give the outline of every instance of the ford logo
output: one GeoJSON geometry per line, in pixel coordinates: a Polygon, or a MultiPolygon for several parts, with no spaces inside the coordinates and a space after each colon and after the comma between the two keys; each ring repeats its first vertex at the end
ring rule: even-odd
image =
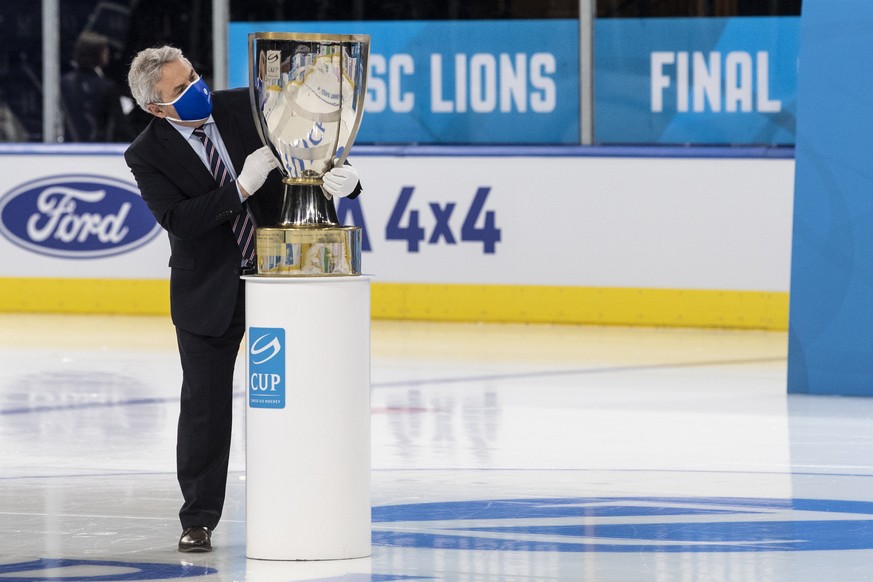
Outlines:
{"type": "Polygon", "coordinates": [[[40,254],[66,258],[101,258],[129,252],[149,242],[161,231],[160,227],[141,198],[135,185],[118,179],[92,175],[60,175],[40,179],[26,183],[0,197],[0,233],[14,244],[40,254]]]}

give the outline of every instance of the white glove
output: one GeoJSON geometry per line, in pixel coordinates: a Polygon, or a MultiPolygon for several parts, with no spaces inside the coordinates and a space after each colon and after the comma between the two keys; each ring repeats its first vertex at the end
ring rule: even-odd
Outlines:
{"type": "Polygon", "coordinates": [[[243,195],[247,197],[255,193],[264,183],[268,174],[274,169],[279,167],[278,162],[269,147],[265,145],[252,153],[246,159],[242,171],[237,179],[238,186],[244,191],[243,195]]]}
{"type": "Polygon", "coordinates": [[[355,189],[359,181],[358,174],[354,167],[347,165],[341,165],[333,168],[323,176],[323,190],[327,198],[336,197],[345,197],[351,194],[355,189]]]}

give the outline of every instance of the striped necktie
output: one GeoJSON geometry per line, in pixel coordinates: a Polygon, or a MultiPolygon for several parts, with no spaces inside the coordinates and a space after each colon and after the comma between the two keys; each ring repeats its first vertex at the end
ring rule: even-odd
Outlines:
{"type": "MultiPolygon", "coordinates": [[[[248,209],[244,203],[244,212],[236,216],[232,226],[233,233],[238,244],[243,258],[247,266],[253,266],[255,261],[255,247],[254,240],[255,224],[249,214],[248,209]]],[[[204,145],[206,152],[210,171],[218,185],[222,186],[229,181],[230,175],[214,144],[203,130],[203,125],[194,130],[194,134],[204,145]]]]}

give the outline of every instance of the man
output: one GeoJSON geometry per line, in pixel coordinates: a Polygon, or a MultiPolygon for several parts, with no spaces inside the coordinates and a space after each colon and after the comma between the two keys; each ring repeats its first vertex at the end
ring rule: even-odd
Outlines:
{"type": "MultiPolygon", "coordinates": [[[[240,275],[253,270],[253,225],[273,225],[278,221],[284,190],[275,156],[257,135],[247,89],[211,92],[179,49],[168,46],[141,51],[132,62],[128,78],[131,91],[139,106],[154,117],[125,153],[125,159],[138,184],[142,197],[170,238],[170,300],[183,374],[177,442],[177,475],[185,501],[179,513],[182,529],[178,551],[212,551],[211,535],[221,516],[224,501],[231,436],[232,386],[234,364],[245,329],[245,287],[240,275]]],[[[331,196],[357,196],[361,190],[356,171],[348,165],[330,170],[323,189],[331,196]]]]}

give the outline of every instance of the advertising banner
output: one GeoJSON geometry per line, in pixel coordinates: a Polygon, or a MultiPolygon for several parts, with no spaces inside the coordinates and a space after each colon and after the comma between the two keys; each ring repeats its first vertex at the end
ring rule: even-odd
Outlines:
{"type": "Polygon", "coordinates": [[[166,235],[141,198],[136,184],[121,155],[123,146],[100,146],[101,153],[87,154],[85,147],[55,147],[25,146],[34,151],[17,155],[0,155],[0,169],[4,178],[0,187],[0,250],[4,258],[0,266],[0,277],[41,277],[119,279],[164,278],[168,276],[169,245],[166,235]]]}
{"type": "Polygon", "coordinates": [[[357,143],[548,144],[579,144],[579,76],[578,23],[575,19],[508,21],[296,22],[230,23],[228,43],[228,74],[230,87],[249,86],[248,34],[256,32],[285,32],[370,35],[371,41],[364,121],[358,135],[357,143]]]}
{"type": "Polygon", "coordinates": [[[364,227],[363,270],[376,275],[376,282],[583,286],[782,291],[788,288],[793,159],[672,159],[577,157],[426,157],[355,156],[354,148],[350,157],[365,182],[364,193],[356,200],[341,200],[337,210],[341,221],[364,227]]]}
{"type": "Polygon", "coordinates": [[[596,143],[695,144],[750,144],[793,145],[795,141],[798,38],[800,18],[796,17],[735,17],[731,18],[680,18],[598,19],[595,24],[595,139],[596,143]]]}
{"type": "Polygon", "coordinates": [[[873,396],[873,359],[869,356],[873,338],[873,251],[873,175],[871,135],[873,131],[873,62],[868,58],[873,48],[873,4],[861,1],[806,0],[803,5],[801,58],[800,97],[793,232],[788,359],[788,392],[798,393],[873,396]]]}
{"type": "MultiPolygon", "coordinates": [[[[352,150],[350,160],[360,174],[365,192],[356,200],[340,199],[337,210],[341,222],[362,227],[362,267],[380,283],[512,285],[784,291],[788,288],[793,164],[792,159],[642,158],[560,155],[550,147],[548,155],[471,155],[471,148],[456,148],[454,155],[378,155],[365,146],[352,150]]],[[[102,155],[48,154],[0,155],[0,175],[6,176],[0,191],[0,277],[35,277],[122,279],[165,279],[169,277],[167,236],[143,202],[121,155],[124,147],[106,146],[102,155]]],[[[54,150],[33,146],[33,150],[48,152],[54,150]]]]}

